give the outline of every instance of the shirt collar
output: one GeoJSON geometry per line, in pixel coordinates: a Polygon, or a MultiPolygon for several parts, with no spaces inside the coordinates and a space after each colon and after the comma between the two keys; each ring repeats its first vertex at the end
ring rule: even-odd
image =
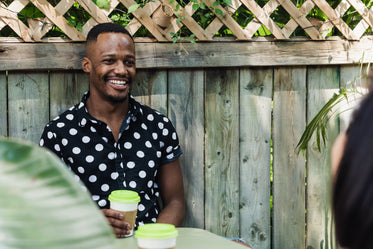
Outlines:
{"type": "MultiPolygon", "coordinates": [[[[80,116],[79,126],[82,127],[86,126],[88,121],[95,124],[102,122],[89,114],[86,106],[86,102],[90,94],[90,92],[88,91],[84,93],[80,103],[75,106],[75,107],[80,114],[79,116],[80,116]]],[[[140,103],[136,101],[132,95],[129,95],[129,112],[127,116],[128,117],[129,115],[133,121],[134,119],[134,121],[142,114],[142,110],[141,105],[140,103]]]]}

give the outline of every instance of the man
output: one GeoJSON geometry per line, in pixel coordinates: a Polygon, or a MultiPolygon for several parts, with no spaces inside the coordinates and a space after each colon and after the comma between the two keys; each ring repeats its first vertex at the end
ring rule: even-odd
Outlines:
{"type": "Polygon", "coordinates": [[[113,228],[117,237],[123,237],[130,232],[129,224],[123,221],[122,213],[109,209],[108,196],[112,190],[125,189],[137,191],[142,199],[138,207],[137,225],[154,222],[169,223],[177,226],[181,224],[185,214],[184,192],[181,169],[178,158],[182,154],[175,129],[168,118],[147,106],[139,103],[128,93],[135,79],[136,69],[135,46],[132,37],[125,28],[113,23],[103,23],[96,26],[87,34],[86,53],[82,63],[82,69],[89,74],[89,91],[83,96],[82,101],[65,112],[46,125],[40,141],[40,145],[48,148],[60,157],[85,185],[113,228]],[[159,194],[163,202],[163,208],[160,212],[158,201],[159,194]]]}

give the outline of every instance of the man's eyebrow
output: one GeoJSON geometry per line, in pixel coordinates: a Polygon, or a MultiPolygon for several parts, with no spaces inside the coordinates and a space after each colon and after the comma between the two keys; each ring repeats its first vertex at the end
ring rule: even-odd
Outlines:
{"type": "MultiPolygon", "coordinates": [[[[103,54],[103,57],[114,57],[117,55],[114,53],[109,53],[107,54],[103,54]]],[[[124,57],[128,58],[135,59],[135,56],[133,55],[127,55],[124,57]]]]}

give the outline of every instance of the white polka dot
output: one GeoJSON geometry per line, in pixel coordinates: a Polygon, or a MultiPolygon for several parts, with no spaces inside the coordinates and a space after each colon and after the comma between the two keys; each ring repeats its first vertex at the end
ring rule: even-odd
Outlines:
{"type": "Polygon", "coordinates": [[[137,132],[134,133],[134,138],[136,139],[140,139],[141,137],[139,133],[137,132]]]}
{"type": "Polygon", "coordinates": [[[74,154],[79,154],[81,151],[81,149],[77,147],[74,147],[72,151],[74,154]]]}
{"type": "Polygon", "coordinates": [[[85,171],[83,167],[79,166],[77,169],[79,173],[83,174],[85,171]]]}
{"type": "Polygon", "coordinates": [[[117,179],[119,175],[118,172],[114,172],[111,174],[111,178],[114,180],[116,180],[117,179]]]}
{"type": "Polygon", "coordinates": [[[159,121],[158,126],[161,130],[162,129],[164,128],[164,124],[160,122],[159,121]]]}
{"type": "Polygon", "coordinates": [[[145,123],[142,123],[141,126],[142,129],[147,130],[148,129],[145,123]]]}
{"type": "Polygon", "coordinates": [[[156,154],[158,158],[160,158],[162,154],[160,151],[156,151],[158,152],[156,154]]]}
{"type": "Polygon", "coordinates": [[[149,121],[153,121],[154,120],[154,116],[151,114],[150,113],[147,117],[147,118],[149,121]]]}
{"type": "Polygon", "coordinates": [[[81,125],[84,126],[86,125],[87,121],[84,117],[81,121],[81,125]]]}
{"type": "Polygon", "coordinates": [[[65,123],[59,122],[58,124],[57,122],[57,127],[60,128],[64,127],[65,125],[65,123]]]}
{"type": "Polygon", "coordinates": [[[62,145],[66,146],[68,144],[68,140],[65,138],[64,137],[61,141],[62,145]]]}
{"type": "Polygon", "coordinates": [[[152,133],[152,136],[154,140],[157,140],[158,136],[157,133],[152,133]]]}
{"type": "Polygon", "coordinates": [[[145,178],[146,176],[146,172],[142,170],[142,171],[139,172],[139,177],[141,178],[145,178]]]}
{"type": "Polygon", "coordinates": [[[152,143],[151,145],[150,141],[146,141],[145,144],[145,145],[147,148],[151,148],[152,147],[152,143]]]}
{"type": "Polygon", "coordinates": [[[131,169],[135,167],[135,163],[131,161],[127,163],[127,168],[130,168],[131,169]]]}
{"type": "Polygon", "coordinates": [[[39,145],[42,146],[44,145],[44,139],[42,139],[39,141],[39,145]]]}
{"type": "Polygon", "coordinates": [[[108,154],[108,158],[111,160],[115,159],[116,157],[116,153],[115,152],[111,152],[108,154]]]}
{"type": "Polygon", "coordinates": [[[140,158],[143,158],[145,155],[143,151],[139,151],[135,154],[140,158]]]}
{"type": "Polygon", "coordinates": [[[77,134],[77,130],[73,128],[72,127],[69,131],[69,134],[72,135],[76,135],[77,134]]]}
{"type": "Polygon", "coordinates": [[[170,159],[174,158],[174,154],[172,153],[166,156],[168,158],[166,159],[170,159]]]}
{"type": "Polygon", "coordinates": [[[54,148],[56,151],[60,151],[60,146],[57,144],[55,144],[54,148]]]}
{"type": "Polygon", "coordinates": [[[150,180],[147,184],[147,185],[150,189],[153,185],[153,181],[150,180]]]}
{"type": "Polygon", "coordinates": [[[101,171],[105,171],[107,169],[107,165],[103,163],[102,162],[99,166],[99,170],[101,171]]]}
{"type": "Polygon", "coordinates": [[[173,149],[173,147],[172,146],[168,146],[166,150],[167,153],[170,153],[173,149]]]}
{"type": "Polygon", "coordinates": [[[53,133],[52,132],[48,132],[47,135],[48,139],[51,139],[53,137],[53,133]]]}
{"type": "Polygon", "coordinates": [[[98,181],[97,180],[97,177],[95,175],[91,175],[88,180],[93,183],[94,182],[98,181]]]}
{"type": "Polygon", "coordinates": [[[143,204],[139,204],[138,207],[139,212],[140,211],[144,211],[145,210],[145,206],[143,204]]]}
{"type": "Polygon", "coordinates": [[[160,148],[163,148],[165,144],[164,143],[163,141],[160,141],[160,148]]]}
{"type": "Polygon", "coordinates": [[[144,194],[146,195],[144,196],[146,200],[150,200],[150,198],[148,194],[144,194]]]}
{"type": "Polygon", "coordinates": [[[123,181],[123,186],[126,187],[127,187],[126,181],[123,181]]]}
{"type": "Polygon", "coordinates": [[[101,186],[101,190],[106,192],[107,191],[109,190],[109,185],[108,184],[104,184],[101,186]]]}
{"type": "Polygon", "coordinates": [[[104,147],[103,146],[102,144],[97,144],[95,147],[96,151],[102,151],[104,147]]]}
{"type": "Polygon", "coordinates": [[[74,118],[75,117],[71,114],[67,114],[69,115],[66,115],[66,118],[69,120],[73,120],[74,118]]]}
{"type": "Polygon", "coordinates": [[[124,148],[127,149],[131,149],[132,148],[132,144],[130,142],[126,142],[124,145],[124,148]]]}
{"type": "Polygon", "coordinates": [[[99,200],[99,196],[97,195],[92,195],[92,199],[95,201],[99,200]]]}
{"type": "Polygon", "coordinates": [[[100,200],[98,203],[98,204],[100,207],[104,207],[106,204],[107,203],[106,200],[100,200]]]}
{"type": "Polygon", "coordinates": [[[151,159],[148,163],[148,165],[151,169],[152,168],[155,166],[155,162],[152,160],[151,159]]]}
{"type": "Polygon", "coordinates": [[[67,159],[72,165],[74,162],[74,161],[72,157],[70,157],[67,159]]]}
{"type": "Polygon", "coordinates": [[[109,138],[103,137],[102,138],[107,144],[109,140],[107,139],[109,138]]]}
{"type": "Polygon", "coordinates": [[[165,136],[167,136],[169,133],[168,129],[163,129],[162,134],[165,136]]]}
{"type": "Polygon", "coordinates": [[[130,187],[132,188],[136,188],[137,185],[135,181],[131,181],[129,184],[130,187]]]}
{"type": "Polygon", "coordinates": [[[167,117],[163,117],[163,119],[165,122],[169,122],[169,119],[167,117]]]}
{"type": "Polygon", "coordinates": [[[89,143],[90,141],[90,137],[86,136],[85,135],[82,139],[82,142],[85,143],[89,143]]]}
{"type": "Polygon", "coordinates": [[[152,218],[151,220],[155,223],[156,222],[156,218],[152,218]]]}
{"type": "Polygon", "coordinates": [[[94,127],[90,127],[90,129],[92,132],[96,132],[96,129],[94,127]]]}
{"type": "Polygon", "coordinates": [[[177,139],[177,135],[176,132],[173,132],[172,135],[172,139],[175,140],[177,139]]]}
{"type": "Polygon", "coordinates": [[[86,158],[86,162],[91,163],[94,161],[94,157],[92,155],[88,155],[86,158]]]}

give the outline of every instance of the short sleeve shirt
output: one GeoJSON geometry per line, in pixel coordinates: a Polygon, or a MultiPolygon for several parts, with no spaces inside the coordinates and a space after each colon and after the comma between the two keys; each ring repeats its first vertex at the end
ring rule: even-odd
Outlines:
{"type": "Polygon", "coordinates": [[[129,111],[123,122],[119,136],[118,141],[116,142],[108,125],[90,115],[86,108],[86,101],[90,95],[88,91],[83,97],[81,102],[57,117],[46,125],[40,141],[40,145],[48,148],[61,158],[65,163],[85,185],[100,208],[109,208],[108,195],[114,190],[122,189],[135,191],[139,193],[141,200],[138,206],[138,211],[136,225],[155,222],[159,212],[158,198],[159,194],[159,187],[157,181],[157,174],[161,166],[177,159],[182,153],[175,128],[167,117],[151,108],[138,102],[131,95],[129,99],[129,111]]]}

